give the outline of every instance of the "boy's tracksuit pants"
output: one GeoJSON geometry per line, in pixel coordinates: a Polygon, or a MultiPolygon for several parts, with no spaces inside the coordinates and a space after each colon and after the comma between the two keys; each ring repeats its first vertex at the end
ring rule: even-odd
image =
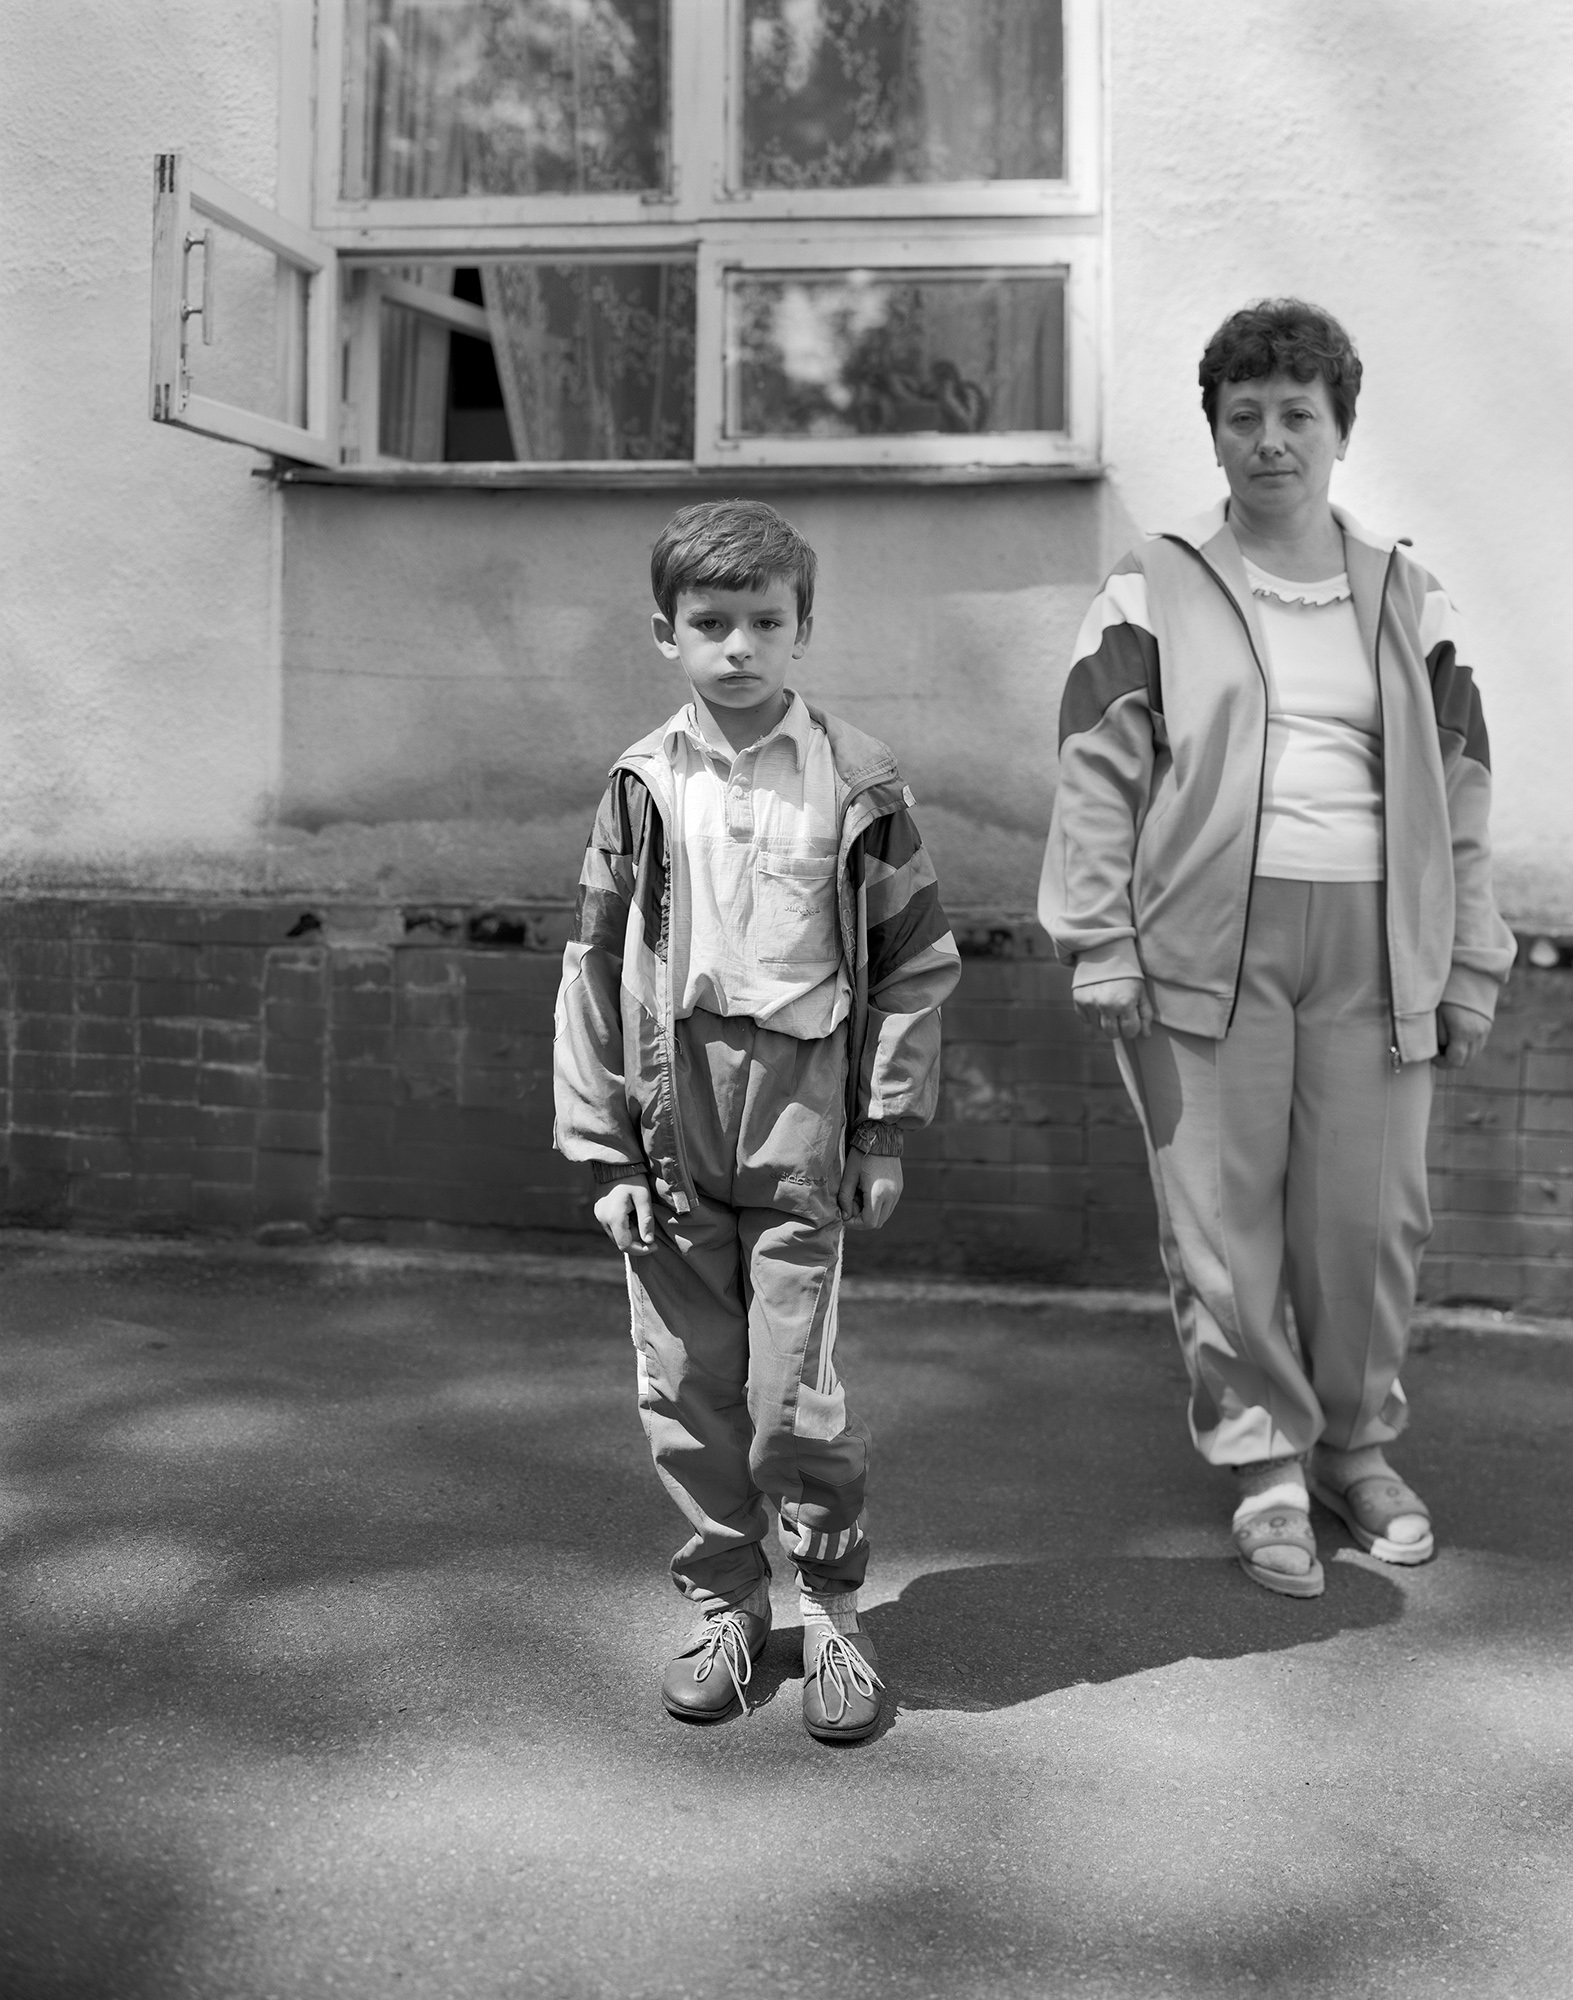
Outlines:
{"type": "Polygon", "coordinates": [[[656,1248],[627,1262],[641,1413],[659,1476],[693,1530],[670,1565],[676,1586],[702,1611],[743,1601],[766,1575],[767,1499],[778,1508],[781,1543],[807,1590],[820,1595],[853,1591],[862,1583],[870,1554],[862,1522],[869,1438],[849,1415],[834,1361],[843,1228],[836,1197],[843,1165],[846,1030],[805,1042],[753,1022],[698,1012],[676,1024],[674,1057],[681,1124],[696,1206],[680,1215],[655,1196],[656,1248]]]}

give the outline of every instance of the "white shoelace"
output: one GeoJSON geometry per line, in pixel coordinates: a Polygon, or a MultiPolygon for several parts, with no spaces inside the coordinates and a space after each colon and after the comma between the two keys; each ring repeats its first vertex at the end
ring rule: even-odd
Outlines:
{"type": "Polygon", "coordinates": [[[828,1723],[838,1723],[848,1710],[853,1692],[870,1699],[876,1687],[883,1688],[885,1684],[870,1664],[844,1635],[832,1629],[825,1637],[815,1659],[811,1674],[819,1681],[820,1697],[828,1723]],[[833,1688],[839,1705],[832,1714],[829,1696],[833,1688]]]}
{"type": "Polygon", "coordinates": [[[734,1612],[723,1612],[706,1619],[704,1643],[693,1671],[694,1681],[701,1682],[708,1678],[719,1658],[730,1676],[736,1696],[745,1715],[749,1712],[745,1692],[752,1675],[752,1662],[747,1639],[740,1617],[734,1612]]]}

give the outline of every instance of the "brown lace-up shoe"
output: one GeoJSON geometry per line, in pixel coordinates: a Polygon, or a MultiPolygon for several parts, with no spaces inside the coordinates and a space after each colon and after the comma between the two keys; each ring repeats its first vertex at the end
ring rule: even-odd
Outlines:
{"type": "Polygon", "coordinates": [[[877,1671],[877,1655],[872,1639],[861,1631],[843,1635],[827,1625],[813,1624],[805,1630],[805,1677],[802,1712],[805,1728],[814,1739],[827,1743],[860,1741],[873,1733],[879,1722],[884,1684],[877,1671]]]}
{"type": "Polygon", "coordinates": [[[678,1719],[703,1724],[721,1722],[747,1710],[746,1688],[769,1635],[772,1620],[744,1611],[724,1607],[704,1617],[666,1669],[662,1684],[662,1701],[668,1713],[678,1719]]]}

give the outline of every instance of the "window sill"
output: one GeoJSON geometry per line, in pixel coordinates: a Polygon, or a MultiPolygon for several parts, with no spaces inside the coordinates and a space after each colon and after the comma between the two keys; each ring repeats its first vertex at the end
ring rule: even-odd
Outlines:
{"type": "Polygon", "coordinates": [[[799,488],[973,486],[1096,481],[1104,477],[1103,465],[1003,466],[994,465],[892,466],[673,467],[621,463],[605,467],[456,464],[326,468],[278,460],[254,474],[284,485],[305,484],[407,490],[520,490],[659,491],[731,494],[799,488]]]}

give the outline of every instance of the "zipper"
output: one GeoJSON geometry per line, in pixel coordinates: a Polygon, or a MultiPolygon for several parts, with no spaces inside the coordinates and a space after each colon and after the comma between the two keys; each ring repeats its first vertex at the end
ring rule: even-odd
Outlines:
{"type": "Polygon", "coordinates": [[[1402,1071],[1403,1063],[1399,1047],[1393,972],[1394,955],[1392,945],[1388,883],[1391,846],[1388,825],[1388,787],[1386,779],[1386,747],[1385,708],[1381,677],[1382,629],[1389,583],[1396,558],[1395,548],[1390,551],[1379,595],[1373,657],[1383,754],[1382,792],[1383,858],[1382,896],[1383,926],[1387,946],[1390,1031],[1390,1064],[1394,1075],[1402,1071]]]}
{"type": "Polygon", "coordinates": [[[1224,1031],[1227,1036],[1237,1012],[1243,975],[1244,949],[1254,891],[1259,844],[1269,727],[1270,685],[1243,610],[1229,587],[1200,552],[1176,536],[1164,536],[1192,556],[1215,583],[1239,620],[1263,687],[1264,711],[1249,872],[1231,1004],[1224,1031]]]}
{"type": "MultiPolygon", "coordinates": [[[[675,1074],[675,1020],[671,986],[671,922],[672,866],[670,837],[663,818],[662,827],[666,856],[665,877],[663,889],[663,926],[667,934],[668,954],[660,969],[660,987],[663,1020],[659,1024],[663,1054],[662,1065],[673,1138],[673,1149],[687,1211],[697,1205],[697,1193],[687,1158],[678,1105],[675,1074]]],[[[651,808],[660,816],[660,806],[651,793],[651,808]]]]}

